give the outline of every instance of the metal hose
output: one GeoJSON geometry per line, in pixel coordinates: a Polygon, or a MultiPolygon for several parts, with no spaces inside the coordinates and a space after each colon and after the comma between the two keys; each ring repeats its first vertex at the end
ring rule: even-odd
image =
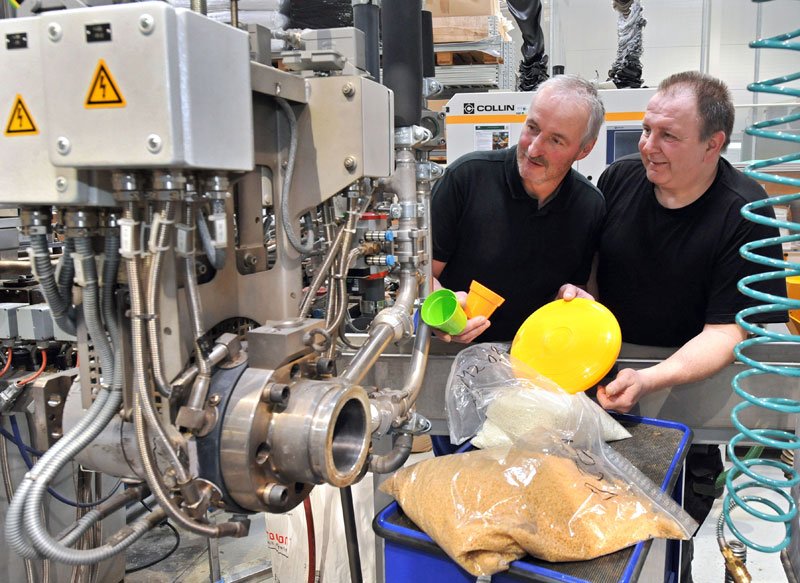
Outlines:
{"type": "Polygon", "coordinates": [[[100,303],[96,267],[91,241],[88,237],[80,237],[75,240],[77,260],[81,261],[84,275],[83,304],[85,321],[100,359],[104,378],[103,388],[87,414],[76,426],[45,454],[26,476],[20,489],[25,491],[24,502],[12,509],[10,505],[7,520],[7,529],[12,535],[8,537],[10,546],[17,545],[24,548],[23,556],[37,553],[25,541],[21,531],[20,518],[24,519],[24,528],[30,538],[31,544],[44,555],[54,559],[62,553],[43,525],[39,506],[51,480],[70,460],[73,456],[94,439],[116,413],[122,398],[121,392],[117,391],[104,399],[110,379],[114,377],[114,354],[100,317],[100,303]]]}
{"type": "Polygon", "coordinates": [[[183,513],[177,505],[168,495],[161,483],[160,477],[156,472],[156,466],[149,449],[147,433],[143,425],[142,409],[139,405],[140,399],[138,391],[134,396],[134,423],[136,427],[137,442],[139,446],[143,465],[147,475],[147,483],[164,512],[179,526],[199,535],[212,538],[217,538],[225,536],[243,536],[247,534],[247,528],[243,523],[235,522],[230,522],[214,525],[208,525],[197,523],[183,513]]]}
{"type": "Polygon", "coordinates": [[[91,339],[98,354],[103,375],[103,384],[109,386],[113,377],[114,367],[114,354],[101,318],[101,306],[97,273],[97,268],[91,238],[87,237],[75,237],[76,261],[81,261],[85,280],[83,286],[82,295],[84,318],[91,339]]]}
{"type": "MultiPolygon", "coordinates": [[[[148,426],[154,429],[175,471],[178,484],[185,485],[191,483],[191,477],[169,442],[157,418],[147,387],[147,379],[143,346],[142,304],[139,266],[137,256],[125,257],[130,289],[131,307],[131,348],[133,353],[134,393],[133,415],[136,439],[147,483],[163,511],[180,526],[192,532],[206,537],[239,536],[246,534],[246,526],[241,523],[227,523],[212,526],[197,523],[183,513],[175,502],[170,498],[161,481],[160,473],[151,451],[147,430],[148,426]]],[[[130,204],[125,214],[133,217],[133,209],[130,204]]]]}
{"type": "Polygon", "coordinates": [[[336,286],[330,278],[329,283],[327,312],[326,317],[326,331],[328,336],[337,330],[343,319],[347,308],[346,289],[346,283],[345,279],[347,268],[353,259],[347,259],[343,274],[341,265],[337,268],[337,260],[343,251],[350,248],[355,231],[357,222],[369,204],[370,198],[366,197],[360,206],[355,199],[348,199],[348,216],[345,224],[340,232],[342,236],[341,241],[338,245],[334,244],[334,249],[330,250],[320,271],[315,279],[316,288],[313,283],[306,298],[309,302],[309,306],[321,282],[333,265],[334,274],[331,274],[337,278],[336,286]]]}
{"type": "Polygon", "coordinates": [[[115,291],[120,259],[119,250],[120,238],[119,229],[111,228],[105,239],[105,260],[103,268],[103,284],[102,307],[103,316],[114,350],[114,372],[111,382],[111,391],[121,391],[124,380],[124,374],[122,342],[123,338],[116,311],[115,291]]]}
{"type": "Polygon", "coordinates": [[[369,462],[369,470],[375,473],[389,473],[394,471],[403,465],[408,458],[411,452],[414,437],[410,434],[399,434],[392,449],[389,453],[382,456],[376,456],[370,455],[369,462]]]}
{"type": "Polygon", "coordinates": [[[307,317],[309,313],[317,292],[327,276],[333,262],[337,256],[342,245],[344,235],[347,229],[352,227],[348,227],[350,221],[348,215],[348,220],[339,230],[325,256],[325,257],[309,287],[301,303],[299,313],[300,317],[307,317]]]}
{"type": "MultiPolygon", "coordinates": [[[[48,533],[41,520],[40,505],[47,487],[52,479],[70,459],[96,436],[116,414],[122,399],[121,391],[116,390],[111,395],[92,424],[84,435],[62,449],[52,461],[47,461],[44,456],[37,466],[43,467],[41,474],[28,491],[24,514],[25,527],[33,544],[41,553],[49,558],[72,564],[98,562],[120,551],[116,550],[105,556],[111,549],[103,551],[96,549],[82,551],[71,549],[59,544],[48,533]]],[[[101,315],[101,306],[95,258],[91,239],[85,236],[75,238],[75,260],[81,262],[84,281],[80,282],[83,287],[83,303],[84,319],[92,341],[99,356],[103,378],[101,385],[104,389],[110,385],[115,375],[115,355],[102,322],[101,315]]],[[[28,474],[35,474],[37,467],[28,474]]]]}
{"type": "Polygon", "coordinates": [[[105,237],[105,245],[104,250],[105,260],[103,264],[103,289],[101,298],[103,319],[108,330],[115,350],[120,349],[118,336],[119,326],[116,311],[115,293],[116,283],[120,261],[119,251],[120,237],[118,229],[111,227],[105,237]]]}
{"type": "Polygon", "coordinates": [[[107,543],[94,549],[80,550],[72,549],[57,543],[50,543],[48,547],[48,554],[53,560],[70,565],[83,565],[96,564],[112,557],[122,552],[163,520],[165,514],[162,509],[157,509],[152,513],[147,515],[142,519],[122,529],[109,538],[107,543]]]}
{"type": "MultiPolygon", "coordinates": [[[[87,412],[74,427],[53,446],[47,450],[34,467],[23,479],[17,490],[17,494],[9,505],[6,515],[5,529],[7,542],[12,549],[24,558],[36,558],[41,555],[28,543],[26,535],[23,529],[22,518],[28,492],[43,468],[55,458],[64,449],[85,438],[108,400],[110,393],[106,390],[101,390],[87,412]]],[[[92,434],[89,441],[94,438],[92,434]]]]}
{"type": "Polygon", "coordinates": [[[163,397],[170,397],[171,389],[165,375],[163,365],[161,339],[159,328],[160,324],[159,293],[164,256],[171,233],[171,228],[174,222],[175,204],[171,201],[165,201],[159,214],[158,229],[155,248],[150,249],[151,255],[151,261],[145,302],[149,318],[147,324],[148,339],[150,348],[151,369],[156,388],[163,397]]]}
{"type": "MultiPolygon", "coordinates": [[[[56,561],[73,564],[103,560],[111,555],[99,557],[88,551],[76,551],[62,547],[50,536],[43,524],[40,508],[48,486],[57,473],[82,449],[91,442],[117,413],[122,399],[121,392],[110,393],[102,389],[93,406],[100,402],[102,406],[87,425],[83,433],[76,435],[79,424],[51,448],[45,454],[27,475],[18,491],[18,497],[24,495],[23,511],[24,529],[30,539],[31,545],[42,555],[56,561]],[[89,554],[73,554],[85,552],[89,554]]],[[[12,518],[12,510],[10,506],[7,521],[12,518]]],[[[9,546],[17,544],[8,537],[9,546]]],[[[92,406],[88,412],[91,416],[92,406]]]]}
{"type": "Polygon", "coordinates": [[[363,254],[363,249],[359,247],[350,250],[346,257],[341,263],[337,273],[335,274],[338,291],[338,299],[335,312],[326,328],[326,332],[330,335],[334,333],[339,327],[344,318],[347,307],[346,278],[349,267],[356,258],[363,254]]]}
{"type": "MultiPolygon", "coordinates": [[[[141,419],[146,419],[148,424],[155,432],[155,437],[176,473],[176,478],[182,483],[189,480],[189,475],[161,425],[149,395],[144,350],[145,342],[144,338],[143,313],[139,258],[134,256],[125,258],[128,279],[131,310],[131,350],[133,358],[134,391],[135,395],[139,395],[139,406],[134,408],[134,414],[138,413],[141,419]]],[[[148,443],[138,443],[143,461],[150,452],[148,443]]],[[[140,422],[136,427],[137,437],[142,426],[140,422]]]]}
{"type": "MultiPolygon", "coordinates": [[[[194,382],[186,406],[191,409],[203,409],[210,385],[211,371],[211,365],[209,359],[200,343],[206,332],[202,320],[202,306],[195,271],[195,256],[194,249],[192,244],[184,259],[184,285],[187,296],[187,301],[194,338],[195,358],[199,373],[194,382]]],[[[192,201],[188,201],[184,208],[184,221],[190,230],[194,230],[196,222],[192,201]]]]}
{"type": "Polygon", "coordinates": [[[75,272],[74,268],[74,264],[72,260],[72,252],[74,252],[74,243],[69,237],[64,243],[62,256],[59,260],[58,275],[58,287],[64,302],[67,306],[71,306],[72,302],[72,286],[75,272]]]}
{"type": "Polygon", "coordinates": [[[283,228],[290,243],[297,252],[303,254],[308,254],[312,252],[314,245],[314,239],[310,232],[306,243],[304,245],[295,233],[290,220],[288,202],[298,145],[297,120],[292,108],[284,98],[276,97],[276,101],[288,119],[290,131],[290,144],[286,168],[285,168],[279,209],[283,228]]]}
{"type": "Polygon", "coordinates": [[[148,492],[146,488],[142,485],[138,485],[127,488],[122,492],[113,496],[104,502],[94,507],[66,529],[57,535],[59,542],[66,546],[71,546],[85,532],[99,522],[117,510],[131,503],[137,502],[143,499],[148,492]]]}
{"type": "Polygon", "coordinates": [[[74,315],[70,313],[70,305],[65,302],[59,290],[55,277],[55,273],[50,258],[48,242],[45,234],[32,234],[30,238],[33,254],[32,261],[45,299],[50,308],[51,314],[56,324],[66,333],[72,335],[76,335],[76,327],[74,315]]]}

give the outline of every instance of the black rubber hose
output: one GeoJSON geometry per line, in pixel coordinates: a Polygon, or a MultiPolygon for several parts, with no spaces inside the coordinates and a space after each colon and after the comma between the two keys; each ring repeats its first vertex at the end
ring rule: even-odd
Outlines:
{"type": "Polygon", "coordinates": [[[422,85],[421,1],[422,0],[382,0],[381,18],[383,45],[383,84],[394,92],[395,128],[419,125],[421,117],[422,85]]]}
{"type": "Polygon", "coordinates": [[[432,12],[423,9],[421,16],[422,52],[423,64],[422,69],[424,78],[431,78],[435,77],[435,59],[433,38],[432,17],[432,12]]]}
{"type": "Polygon", "coordinates": [[[518,25],[523,41],[521,51],[524,60],[540,60],[544,54],[544,35],[540,24],[541,20],[542,4],[541,0],[507,0],[507,4],[508,8],[518,25]]]}
{"type": "Polygon", "coordinates": [[[351,487],[348,486],[340,489],[340,493],[344,524],[349,565],[351,577],[351,583],[362,583],[363,579],[362,575],[355,514],[351,487]]]}
{"type": "Polygon", "coordinates": [[[366,69],[375,81],[380,81],[380,48],[379,46],[380,10],[377,4],[357,4],[353,6],[354,27],[364,32],[365,38],[366,69]]]}

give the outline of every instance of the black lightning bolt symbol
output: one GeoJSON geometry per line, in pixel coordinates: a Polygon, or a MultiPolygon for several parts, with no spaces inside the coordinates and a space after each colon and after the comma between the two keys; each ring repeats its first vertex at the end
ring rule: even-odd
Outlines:
{"type": "Polygon", "coordinates": [[[102,74],[100,76],[99,85],[102,91],[102,98],[105,99],[105,93],[106,87],[105,80],[105,76],[106,75],[102,74]]]}
{"type": "Polygon", "coordinates": [[[18,104],[16,110],[16,117],[18,118],[19,122],[19,127],[22,128],[23,126],[23,120],[22,109],[21,105],[18,104]]]}

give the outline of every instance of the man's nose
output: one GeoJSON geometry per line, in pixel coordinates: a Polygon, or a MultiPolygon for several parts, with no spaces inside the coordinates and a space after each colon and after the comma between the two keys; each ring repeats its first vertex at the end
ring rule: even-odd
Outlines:
{"type": "Polygon", "coordinates": [[[651,152],[655,151],[657,148],[657,144],[655,138],[652,133],[648,137],[643,133],[640,139],[640,148],[642,151],[651,152]]]}
{"type": "Polygon", "coordinates": [[[527,149],[528,156],[534,157],[541,153],[542,139],[542,134],[537,135],[532,137],[527,149]]]}

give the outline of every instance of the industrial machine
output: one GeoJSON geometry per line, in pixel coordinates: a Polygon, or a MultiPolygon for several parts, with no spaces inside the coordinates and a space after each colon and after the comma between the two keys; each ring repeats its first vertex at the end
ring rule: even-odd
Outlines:
{"type": "Polygon", "coordinates": [[[61,567],[110,569],[109,564],[165,517],[184,529],[211,538],[245,536],[251,512],[283,512],[302,502],[317,483],[347,488],[369,471],[390,473],[407,459],[413,435],[429,430],[429,422],[412,408],[421,387],[430,335],[421,323],[407,370],[388,386],[368,387],[360,382],[389,344],[413,336],[412,310],[429,285],[428,197],[439,168],[427,163],[426,142],[434,136],[420,125],[421,63],[420,3],[383,1],[384,85],[376,82],[378,6],[364,2],[355,7],[357,28],[284,33],[283,70],[272,67],[271,54],[252,50],[248,32],[167,3],[147,2],[92,7],[73,0],[62,7],[34,1],[21,5],[16,18],[0,19],[0,50],[3,171],[0,175],[0,203],[18,229],[42,296],[12,294],[35,286],[30,275],[5,285],[0,320],[5,355],[0,390],[3,429],[31,467],[12,494],[11,471],[4,467],[9,503],[4,517],[9,581],[22,579],[22,559],[28,581],[62,580],[61,567]],[[348,278],[364,287],[357,301],[368,333],[347,366],[337,371],[337,338],[343,335],[349,315],[348,278]],[[80,478],[77,520],[47,520],[50,495],[72,482],[74,470],[80,478]],[[153,495],[154,511],[130,524],[107,522],[126,504],[153,495]],[[394,446],[381,456],[370,447],[374,439],[391,435],[394,446]],[[207,519],[210,510],[225,509],[231,518],[218,524],[207,519]],[[309,317],[325,281],[323,308],[309,317]],[[384,295],[383,277],[394,283],[384,295]]]}

